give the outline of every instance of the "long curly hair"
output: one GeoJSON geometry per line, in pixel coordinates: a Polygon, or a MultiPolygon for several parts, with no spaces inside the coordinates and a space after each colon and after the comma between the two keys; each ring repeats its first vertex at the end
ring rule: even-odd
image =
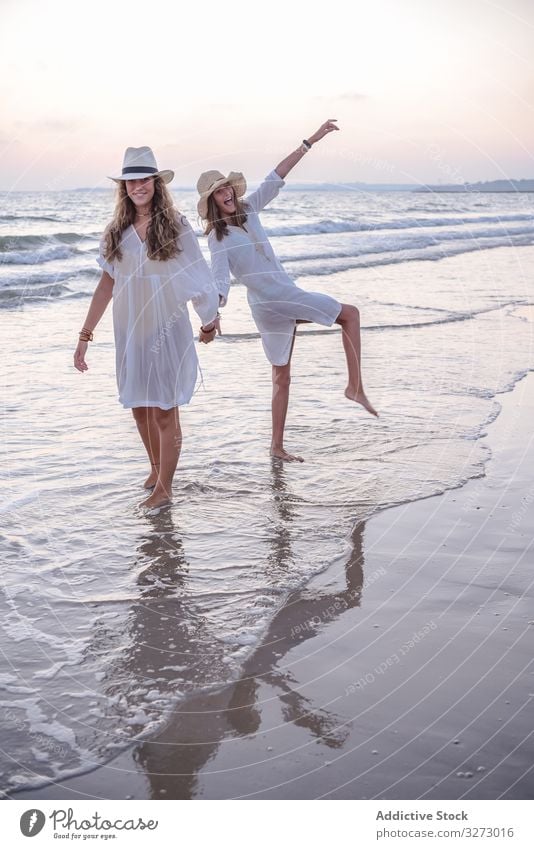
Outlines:
{"type": "MultiPolygon", "coordinates": [[[[246,207],[236,196],[234,190],[234,201],[236,208],[236,212],[226,219],[222,218],[212,193],[208,198],[206,225],[203,235],[207,235],[213,230],[215,230],[217,241],[221,241],[224,236],[228,234],[228,224],[235,226],[243,226],[247,220],[246,207]]],[[[230,186],[232,184],[228,183],[226,185],[230,186]]]]}
{"type": "MultiPolygon", "coordinates": [[[[174,206],[172,197],[161,177],[157,174],[154,178],[154,193],[151,204],[151,217],[146,236],[147,255],[149,259],[165,261],[178,255],[182,249],[177,241],[181,231],[180,224],[182,220],[182,216],[174,206]]],[[[136,206],[127,194],[126,181],[122,180],[118,183],[115,209],[112,221],[107,226],[104,235],[104,258],[110,262],[114,260],[119,261],[123,258],[120,244],[123,232],[134,223],[136,215],[136,206]]]]}

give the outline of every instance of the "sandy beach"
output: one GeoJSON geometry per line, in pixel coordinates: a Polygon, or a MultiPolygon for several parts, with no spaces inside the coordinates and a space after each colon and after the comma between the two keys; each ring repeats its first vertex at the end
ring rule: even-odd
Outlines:
{"type": "Polygon", "coordinates": [[[281,466],[269,458],[271,375],[240,284],[234,285],[223,318],[223,335],[210,346],[197,345],[203,375],[190,404],[180,410],[184,439],[171,508],[153,517],[139,510],[148,465],[132,416],[117,403],[111,311],[97,327],[83,376],[72,367],[72,349],[98,275],[96,234],[108,216],[106,193],[20,194],[3,224],[0,325],[3,342],[4,477],[0,484],[3,566],[0,596],[0,792],[11,798],[85,794],[107,798],[317,798],[526,795],[529,791],[526,701],[533,686],[526,665],[527,550],[531,540],[529,463],[519,461],[529,444],[532,404],[528,390],[534,365],[531,213],[512,196],[423,197],[384,194],[371,199],[345,191],[291,192],[269,209],[267,221],[276,250],[302,287],[324,292],[361,308],[364,386],[381,416],[377,420],[344,398],[345,362],[339,331],[300,325],[294,352],[286,447],[305,457],[305,463],[281,466]]]}
{"type": "MultiPolygon", "coordinates": [[[[534,374],[529,374],[508,394],[499,397],[503,410],[482,439],[491,452],[485,475],[443,495],[391,508],[355,526],[347,550],[327,570],[292,595],[275,615],[259,647],[246,662],[240,680],[220,690],[184,699],[161,732],[150,740],[136,744],[93,772],[36,790],[13,794],[11,798],[84,799],[155,798],[355,799],[388,798],[419,799],[524,799],[534,797],[531,706],[534,686],[532,652],[532,542],[534,535],[532,470],[533,456],[534,374]]],[[[523,309],[524,320],[532,320],[532,308],[523,309]]]]}

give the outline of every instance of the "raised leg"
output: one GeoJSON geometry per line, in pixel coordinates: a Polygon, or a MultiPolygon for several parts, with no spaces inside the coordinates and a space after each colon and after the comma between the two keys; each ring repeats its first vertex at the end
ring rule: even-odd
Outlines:
{"type": "Polygon", "coordinates": [[[272,429],[271,456],[287,461],[296,461],[303,462],[303,458],[288,453],[284,447],[284,434],[289,398],[289,391],[291,380],[291,360],[295,339],[294,332],[288,364],[281,366],[272,365],[272,382],[273,386],[272,399],[272,429]]]}
{"type": "Polygon", "coordinates": [[[177,407],[170,410],[163,410],[159,408],[153,408],[153,416],[158,430],[160,450],[159,459],[159,474],[152,494],[141,505],[147,507],[157,507],[170,503],[172,496],[172,482],[179,458],[182,444],[182,436],[179,418],[179,409],[177,407]]]}
{"type": "Polygon", "coordinates": [[[144,445],[151,465],[151,469],[149,475],[144,484],[144,488],[150,489],[155,486],[158,476],[160,452],[159,431],[154,416],[154,408],[150,407],[139,407],[132,410],[132,411],[138,430],[144,445]]]}
{"type": "Polygon", "coordinates": [[[342,309],[336,321],[342,328],[342,339],[347,363],[348,377],[348,383],[344,393],[347,398],[360,404],[371,414],[378,417],[378,414],[367,398],[364,392],[361,373],[361,352],[360,319],[359,311],[356,306],[342,304],[342,309]]]}

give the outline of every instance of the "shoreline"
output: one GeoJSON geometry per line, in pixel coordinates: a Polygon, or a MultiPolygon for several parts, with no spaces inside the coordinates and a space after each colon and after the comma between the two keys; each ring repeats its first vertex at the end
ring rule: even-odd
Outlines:
{"type": "Polygon", "coordinates": [[[138,741],[105,765],[53,785],[9,794],[12,799],[226,798],[405,798],[533,798],[532,757],[527,740],[531,735],[526,708],[534,682],[527,642],[533,631],[525,598],[533,589],[524,556],[533,542],[534,520],[528,508],[534,495],[528,472],[534,458],[530,424],[534,410],[534,375],[532,371],[499,400],[501,411],[481,439],[492,451],[483,476],[442,494],[388,508],[354,527],[346,555],[289,597],[272,621],[260,646],[244,664],[241,679],[215,692],[202,692],[178,704],[164,729],[151,741],[138,741]]]}

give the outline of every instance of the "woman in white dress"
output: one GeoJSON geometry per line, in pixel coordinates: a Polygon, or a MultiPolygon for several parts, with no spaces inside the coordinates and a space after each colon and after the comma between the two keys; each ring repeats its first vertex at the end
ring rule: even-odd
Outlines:
{"type": "Polygon", "coordinates": [[[141,505],[155,509],[171,502],[173,478],[180,454],[182,439],[178,407],[190,401],[196,384],[198,363],[187,304],[190,299],[202,323],[202,342],[211,342],[219,328],[218,313],[219,296],[210,270],[201,253],[196,236],[186,218],[176,210],[166,185],[175,175],[170,170],[159,171],[151,148],[127,148],[121,176],[111,178],[119,185],[113,221],[107,226],[101,241],[98,262],[103,272],[92,299],[74,356],[74,365],[81,373],[88,369],[85,359],[88,343],[109,302],[113,297],[113,322],[116,350],[116,372],[120,403],[132,412],[151,464],[151,471],[143,486],[153,492],[141,505]]]}
{"type": "Polygon", "coordinates": [[[348,372],[345,396],[361,405],[374,416],[378,415],[366,396],[363,388],[360,365],[361,350],[359,310],[354,306],[340,303],[328,295],[303,290],[288,276],[274,253],[257,214],[276,197],[288,173],[315,143],[331,132],[339,129],[333,120],[328,120],[270,173],[258,189],[241,200],[246,190],[246,180],[240,172],[232,172],[226,177],[218,171],[203,172],[196,184],[201,198],[198,203],[199,216],[205,220],[213,272],[223,307],[226,302],[230,286],[230,274],[247,287],[247,299],[260,334],[265,353],[272,366],[273,393],[272,398],[272,432],[271,455],[287,461],[303,461],[301,457],[288,453],[284,447],[284,430],[289,398],[290,364],[297,322],[307,321],[329,326],[336,322],[341,327],[348,372]]]}

